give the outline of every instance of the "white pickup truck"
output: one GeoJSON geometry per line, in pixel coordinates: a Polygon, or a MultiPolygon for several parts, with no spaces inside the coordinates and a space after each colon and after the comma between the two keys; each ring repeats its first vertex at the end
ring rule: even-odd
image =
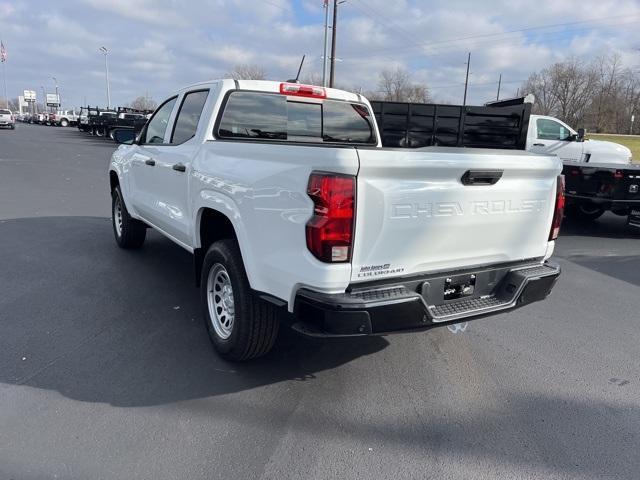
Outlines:
{"type": "Polygon", "coordinates": [[[13,114],[10,110],[6,109],[0,109],[0,127],[5,126],[5,127],[9,127],[11,129],[15,129],[15,118],[13,114]]]}
{"type": "Polygon", "coordinates": [[[205,323],[215,349],[228,360],[244,360],[265,354],[272,348],[281,321],[290,320],[294,329],[309,336],[359,336],[431,328],[506,311],[547,297],[561,271],[549,261],[559,230],[564,202],[562,164],[555,155],[536,155],[522,151],[431,147],[415,150],[384,148],[368,101],[359,94],[313,86],[265,81],[220,80],[193,85],[177,92],[160,105],[136,139],[132,130],[115,130],[113,139],[122,144],[114,153],[109,167],[114,237],[121,248],[140,248],[151,226],[194,255],[196,278],[199,282],[205,323]]]}
{"type": "Polygon", "coordinates": [[[562,161],[593,163],[630,164],[632,160],[632,154],[630,149],[622,145],[611,142],[599,140],[584,140],[584,129],[576,131],[557,118],[547,116],[531,115],[529,121],[529,127],[527,133],[527,150],[535,153],[556,154],[562,161]]]}

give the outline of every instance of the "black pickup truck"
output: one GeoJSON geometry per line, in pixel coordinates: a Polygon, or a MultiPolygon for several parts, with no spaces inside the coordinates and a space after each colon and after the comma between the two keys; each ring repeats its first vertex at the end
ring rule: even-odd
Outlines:
{"type": "Polygon", "coordinates": [[[128,128],[132,129],[137,133],[143,128],[151,111],[145,110],[139,110],[127,107],[117,107],[115,110],[111,109],[102,109],[98,107],[83,107],[82,113],[86,112],[86,116],[80,120],[78,128],[99,137],[112,138],[112,134],[115,129],[124,129],[128,128]]]}
{"type": "Polygon", "coordinates": [[[153,112],[149,110],[139,110],[128,107],[118,107],[116,110],[116,115],[105,118],[102,124],[103,132],[105,137],[113,138],[112,134],[115,129],[132,129],[137,133],[142,130],[142,129],[146,123],[148,116],[153,112]]]}

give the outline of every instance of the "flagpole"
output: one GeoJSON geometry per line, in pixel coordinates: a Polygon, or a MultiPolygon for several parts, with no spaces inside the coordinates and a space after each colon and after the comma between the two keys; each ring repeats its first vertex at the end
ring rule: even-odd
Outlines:
{"type": "Polygon", "coordinates": [[[9,109],[9,101],[7,92],[6,75],[6,68],[7,54],[6,49],[2,41],[0,39],[0,58],[3,68],[4,97],[5,97],[6,108],[9,109]]]}
{"type": "Polygon", "coordinates": [[[7,93],[6,73],[6,61],[2,61],[3,67],[3,71],[4,89],[4,93],[6,105],[6,108],[9,109],[9,101],[7,93]]]}

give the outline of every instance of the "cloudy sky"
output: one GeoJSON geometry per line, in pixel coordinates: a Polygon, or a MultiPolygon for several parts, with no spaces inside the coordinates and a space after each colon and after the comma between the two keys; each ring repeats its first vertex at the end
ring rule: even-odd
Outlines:
{"type": "MultiPolygon", "coordinates": [[[[146,92],[157,101],[185,84],[220,77],[238,63],[254,63],[263,66],[271,79],[283,80],[294,75],[302,54],[308,54],[303,74],[321,73],[324,12],[321,0],[30,0],[0,0],[0,36],[8,51],[6,67],[8,95],[13,97],[25,89],[53,91],[56,76],[65,105],[106,104],[104,58],[97,49],[104,45],[110,50],[109,61],[113,105],[123,104],[146,92]]],[[[348,0],[339,7],[337,82],[342,85],[375,89],[380,70],[400,65],[412,72],[415,80],[426,82],[436,100],[461,103],[467,52],[472,51],[469,102],[482,103],[495,96],[498,77],[502,72],[504,96],[513,95],[528,74],[573,54],[588,61],[604,53],[618,51],[627,67],[640,69],[640,0],[514,0],[506,1],[476,0],[348,0]]]]}

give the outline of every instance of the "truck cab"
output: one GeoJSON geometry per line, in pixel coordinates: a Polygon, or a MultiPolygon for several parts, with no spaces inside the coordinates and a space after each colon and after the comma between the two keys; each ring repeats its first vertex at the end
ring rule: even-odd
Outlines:
{"type": "Polygon", "coordinates": [[[530,115],[526,149],[531,152],[545,154],[556,154],[562,161],[579,162],[629,164],[631,160],[631,151],[626,147],[612,142],[597,140],[586,140],[583,133],[581,134],[560,120],[551,116],[530,115]]]}

